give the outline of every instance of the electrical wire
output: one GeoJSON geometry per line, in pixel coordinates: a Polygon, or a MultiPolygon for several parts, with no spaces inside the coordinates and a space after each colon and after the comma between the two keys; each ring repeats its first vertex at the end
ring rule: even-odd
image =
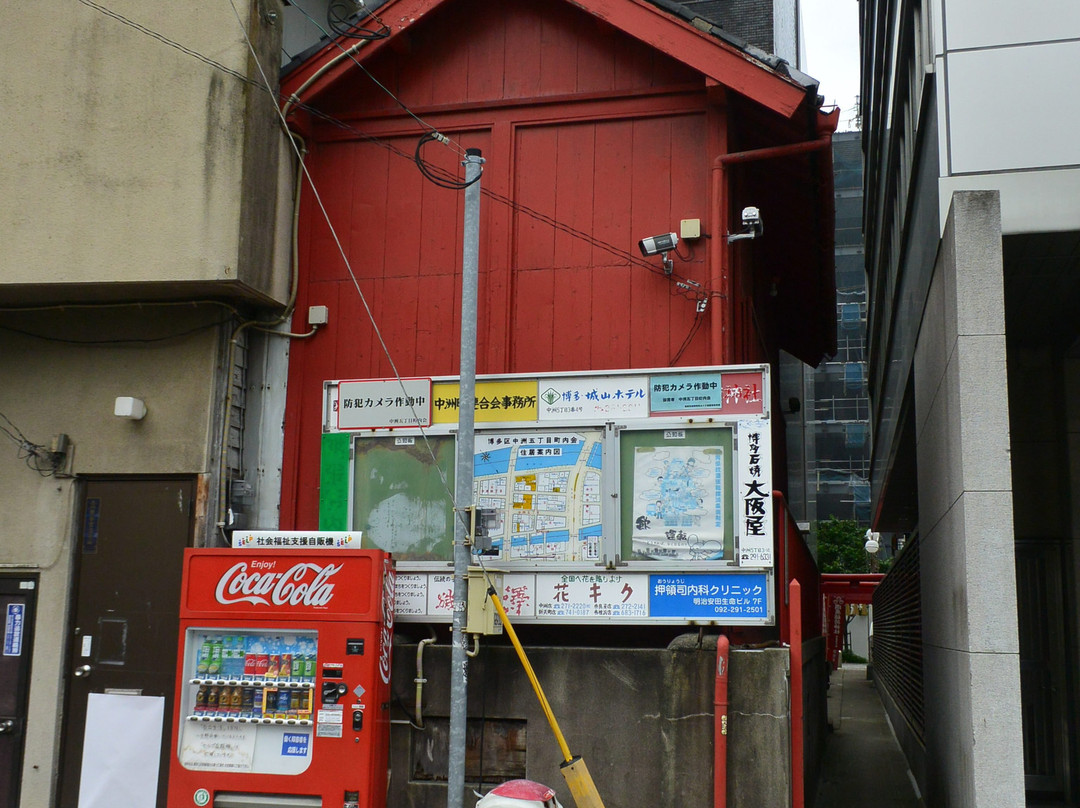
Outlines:
{"type": "MultiPolygon", "coordinates": [[[[362,140],[379,146],[405,159],[415,161],[415,155],[410,155],[391,143],[361,130],[313,106],[299,102],[295,97],[286,97],[274,91],[268,82],[260,83],[127,18],[91,0],[77,0],[83,4],[95,9],[126,25],[230,75],[247,84],[266,92],[285,105],[286,110],[299,109],[362,140]]],[[[480,190],[483,195],[514,210],[544,223],[607,252],[631,264],[676,281],[687,280],[678,273],[668,274],[662,269],[639,258],[634,254],[578,229],[560,222],[553,217],[536,210],[485,187],[480,190]]],[[[387,89],[372,77],[375,82],[427,131],[436,132],[435,128],[414,113],[387,89]]],[[[697,302],[704,297],[681,290],[673,283],[672,293],[697,302]]],[[[325,33],[327,32],[296,3],[295,7],[325,33]]],[[[363,70],[363,66],[353,56],[351,51],[342,48],[343,55],[347,55],[363,70]]],[[[714,294],[706,289],[705,298],[714,294]]],[[[456,179],[452,174],[445,172],[446,177],[456,179]]],[[[444,170],[434,167],[433,172],[440,172],[444,170]]],[[[288,132],[289,136],[296,137],[295,133],[288,132]]],[[[287,123],[282,122],[287,131],[287,123]]]]}
{"type": "MultiPolygon", "coordinates": [[[[372,311],[369,303],[361,288],[357,277],[323,201],[313,177],[303,161],[301,151],[294,138],[290,137],[290,142],[299,161],[299,169],[306,179],[321,213],[331,234],[340,256],[357,292],[377,339],[394,375],[406,397],[411,399],[372,311]]],[[[426,431],[420,428],[425,445],[451,504],[455,512],[459,512],[454,495],[450,490],[447,473],[438,462],[426,431]]],[[[268,91],[272,93],[271,85],[241,17],[233,0],[228,0],[247,43],[250,52],[268,91]]],[[[287,123],[281,108],[275,107],[281,123],[288,134],[287,123]]],[[[410,404],[410,411],[419,423],[420,418],[414,406],[410,404]]]]}
{"type": "Polygon", "coordinates": [[[414,162],[422,174],[432,183],[443,188],[453,190],[463,190],[481,179],[483,173],[482,164],[478,173],[471,181],[450,181],[443,178],[438,167],[429,167],[422,157],[422,149],[424,145],[433,141],[444,143],[448,142],[443,134],[436,132],[430,132],[422,135],[417,144],[414,156],[414,162]]]}
{"type": "Polygon", "coordinates": [[[18,457],[24,461],[28,467],[33,470],[41,476],[46,478],[56,476],[63,464],[64,453],[58,452],[53,452],[44,446],[30,441],[21,430],[1,411],[0,416],[12,429],[8,429],[0,423],[0,431],[16,444],[19,448],[18,457]]]}
{"type": "Polygon", "coordinates": [[[679,360],[699,331],[705,319],[705,311],[703,309],[695,313],[695,318],[686,337],[674,356],[670,360],[669,365],[674,366],[679,360]]]}
{"type": "Polygon", "coordinates": [[[36,333],[22,329],[0,324],[1,330],[45,341],[63,344],[92,346],[101,345],[150,344],[178,339],[185,336],[220,327],[231,321],[227,319],[209,323],[189,329],[162,336],[156,337],[101,339],[88,339],[84,340],[58,337],[36,333]]]}
{"type": "MultiPolygon", "coordinates": [[[[360,130],[294,98],[285,99],[274,90],[259,59],[234,2],[229,0],[263,80],[262,84],[251,78],[162,35],[92,0],[78,0],[83,4],[208,65],[230,75],[244,83],[265,91],[280,102],[285,101],[287,107],[302,109],[317,118],[416,162],[416,155],[409,156],[394,145],[360,130]]],[[[687,285],[672,283],[671,292],[701,303],[716,293],[701,289],[699,284],[676,274],[669,275],[661,269],[638,259],[632,254],[579,229],[563,224],[554,218],[483,187],[480,191],[490,199],[506,205],[516,212],[529,216],[571,236],[579,238],[627,262],[676,281],[685,281],[687,285]],[[697,286],[697,294],[692,293],[688,285],[697,286]]],[[[341,242],[313,178],[303,162],[293,133],[288,130],[288,125],[279,102],[275,105],[280,121],[301,164],[304,177],[312,191],[319,209],[331,232],[333,239],[393,373],[405,391],[404,384],[341,242]]],[[[351,52],[335,42],[344,55],[351,60],[381,89],[430,134],[439,134],[435,128],[416,115],[365,68],[351,52]]],[[[455,498],[449,489],[446,472],[439,466],[425,430],[421,428],[421,433],[451,503],[455,498]]],[[[424,166],[433,174],[443,173],[448,177],[456,178],[441,169],[430,167],[425,162],[424,166]]],[[[299,10],[311,19],[297,4],[299,10]]]]}
{"type": "MultiPolygon", "coordinates": [[[[367,16],[379,24],[377,29],[369,29],[362,27],[359,21],[350,22],[351,18],[357,16],[356,12],[348,14],[344,13],[349,7],[357,5],[351,0],[337,0],[329,4],[327,11],[327,23],[330,28],[337,36],[352,39],[378,40],[388,38],[392,31],[374,13],[367,9],[362,0],[359,4],[367,16]]],[[[298,7],[294,1],[293,6],[298,7]]]]}
{"type": "MultiPolygon", "coordinates": [[[[322,31],[342,53],[343,56],[353,62],[368,78],[372,82],[389,97],[409,116],[428,132],[438,134],[437,128],[425,121],[417,115],[388,88],[381,82],[356,58],[352,49],[347,49],[331,37],[329,32],[318,23],[301,5],[294,3],[293,6],[314,25],[322,31]]],[[[465,148],[443,135],[440,139],[447,145],[453,144],[460,157],[465,157],[465,148]]]]}

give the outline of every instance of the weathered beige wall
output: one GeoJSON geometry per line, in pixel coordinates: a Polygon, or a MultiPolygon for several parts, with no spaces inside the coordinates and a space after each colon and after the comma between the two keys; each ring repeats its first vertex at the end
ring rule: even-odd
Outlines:
{"type": "MultiPolygon", "coordinates": [[[[236,0],[213,4],[184,0],[164,5],[131,0],[102,0],[101,9],[85,3],[0,3],[0,84],[8,112],[0,134],[5,169],[0,172],[0,409],[32,442],[47,445],[58,432],[70,435],[74,453],[70,471],[78,475],[199,474],[208,483],[216,479],[227,336],[238,320],[235,310],[200,300],[242,300],[272,307],[288,299],[292,168],[271,97],[263,90],[235,6],[272,82],[277,82],[280,0],[236,0]],[[150,410],[142,422],[123,420],[112,415],[116,396],[139,396],[150,410]],[[93,306],[100,301],[149,301],[162,299],[190,301],[180,305],[93,306]],[[13,312],[30,301],[40,308],[13,312]]],[[[40,575],[32,661],[33,669],[20,806],[53,805],[60,748],[74,539],[78,525],[79,482],[71,479],[39,476],[20,459],[17,445],[0,434],[0,569],[40,575]]],[[[207,508],[216,517],[213,487],[207,508]]]]}
{"type": "MultiPolygon", "coordinates": [[[[66,433],[74,444],[71,470],[80,475],[202,473],[210,469],[218,391],[216,371],[223,342],[220,323],[227,313],[220,306],[184,307],[147,306],[119,309],[72,310],[20,315],[0,312],[0,410],[32,443],[48,445],[55,434],[66,433]],[[144,398],[149,412],[141,422],[113,416],[114,399],[122,394],[144,398]],[[155,341],[114,344],[76,345],[57,340],[111,340],[131,337],[155,341]],[[12,332],[12,328],[46,338],[12,332]]],[[[32,679],[24,760],[21,806],[52,805],[60,746],[70,586],[79,489],[74,479],[40,476],[19,458],[19,446],[6,438],[0,444],[0,570],[37,573],[40,577],[32,656],[32,679]]]]}
{"type": "MultiPolygon", "coordinates": [[[[55,4],[0,4],[0,52],[5,53],[2,85],[9,114],[0,130],[0,150],[5,156],[5,170],[0,173],[0,229],[5,241],[0,287],[7,284],[236,281],[241,261],[259,261],[255,281],[263,292],[274,292],[263,256],[252,255],[241,218],[245,186],[245,151],[257,151],[262,170],[248,162],[247,183],[272,190],[277,179],[276,165],[267,170],[262,159],[277,161],[273,105],[251,104],[258,117],[245,121],[253,86],[92,7],[74,2],[59,16],[55,4]]],[[[179,2],[163,6],[133,0],[110,0],[108,9],[241,75],[249,75],[249,48],[230,3],[179,2]]],[[[262,63],[276,67],[276,48],[263,30],[274,26],[261,13],[244,22],[269,52],[262,63]]],[[[273,198],[260,207],[251,194],[243,215],[253,222],[266,222],[273,198]]],[[[243,16],[258,5],[277,6],[276,0],[258,3],[234,0],[243,16]]]]}

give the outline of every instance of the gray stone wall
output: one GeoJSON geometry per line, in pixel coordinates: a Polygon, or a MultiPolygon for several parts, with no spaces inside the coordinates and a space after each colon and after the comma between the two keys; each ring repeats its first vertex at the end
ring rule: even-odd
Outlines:
{"type": "Polygon", "coordinates": [[[1020,693],[1004,321],[1000,205],[997,191],[954,193],[926,304],[915,355],[915,400],[918,467],[922,610],[924,617],[926,804],[1010,808],[1024,804],[1020,693]]]}
{"type": "MultiPolygon", "coordinates": [[[[710,808],[713,804],[713,767],[715,643],[710,647],[684,650],[531,647],[527,653],[572,753],[583,757],[607,808],[710,808]]],[[[502,780],[520,775],[555,787],[565,808],[575,805],[559,770],[561,752],[512,647],[482,643],[479,656],[469,662],[469,737],[465,805],[474,804],[473,788],[484,793],[502,780]],[[482,760],[485,773],[482,785],[476,781],[482,760]]],[[[728,758],[728,805],[732,808],[785,807],[790,801],[788,650],[775,648],[755,651],[733,651],[730,664],[728,758]]],[[[394,650],[390,793],[387,804],[400,808],[442,808],[446,803],[445,762],[450,648],[444,644],[429,645],[424,655],[423,730],[415,726],[416,644],[398,644],[394,650]]]]}

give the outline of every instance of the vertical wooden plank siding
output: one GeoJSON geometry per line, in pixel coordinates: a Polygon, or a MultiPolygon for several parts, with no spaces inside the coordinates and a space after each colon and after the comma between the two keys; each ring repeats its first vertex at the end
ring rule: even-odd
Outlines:
{"type": "MultiPolygon", "coordinates": [[[[641,259],[636,244],[643,237],[677,230],[681,218],[708,219],[709,142],[703,77],[568,4],[531,0],[490,4],[468,0],[446,5],[364,66],[461,146],[482,148],[485,158],[481,220],[478,372],[567,371],[666,366],[695,322],[694,302],[672,294],[672,281],[663,275],[659,258],[641,259]]],[[[321,98],[327,107],[372,140],[325,125],[311,141],[308,165],[397,369],[403,376],[456,374],[458,366],[462,193],[426,182],[411,160],[421,129],[356,70],[321,98]]],[[[320,523],[320,453],[326,448],[320,432],[323,380],[392,376],[391,366],[309,188],[301,208],[301,278],[297,311],[318,303],[330,307],[330,323],[311,340],[293,343],[290,361],[281,527],[309,527],[320,523]]],[[[460,175],[460,154],[433,142],[423,152],[429,163],[460,175]]],[[[703,244],[688,263],[675,258],[679,274],[702,281],[708,277],[703,244]]],[[[707,326],[680,359],[680,365],[704,361],[707,326]]]]}

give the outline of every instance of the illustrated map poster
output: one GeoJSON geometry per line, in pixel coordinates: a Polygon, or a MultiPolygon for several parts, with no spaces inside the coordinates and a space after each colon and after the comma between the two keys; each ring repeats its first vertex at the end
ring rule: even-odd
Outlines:
{"type": "Polygon", "coordinates": [[[477,507],[495,509],[499,517],[494,533],[493,550],[504,559],[535,559],[562,561],[599,561],[602,535],[602,431],[561,431],[485,434],[475,438],[474,482],[477,507]]]}
{"type": "Polygon", "coordinates": [[[732,558],[730,501],[731,457],[730,430],[696,430],[672,429],[623,435],[622,459],[624,510],[624,537],[629,533],[631,557],[640,560],[677,561],[712,561],[732,558]]]}

